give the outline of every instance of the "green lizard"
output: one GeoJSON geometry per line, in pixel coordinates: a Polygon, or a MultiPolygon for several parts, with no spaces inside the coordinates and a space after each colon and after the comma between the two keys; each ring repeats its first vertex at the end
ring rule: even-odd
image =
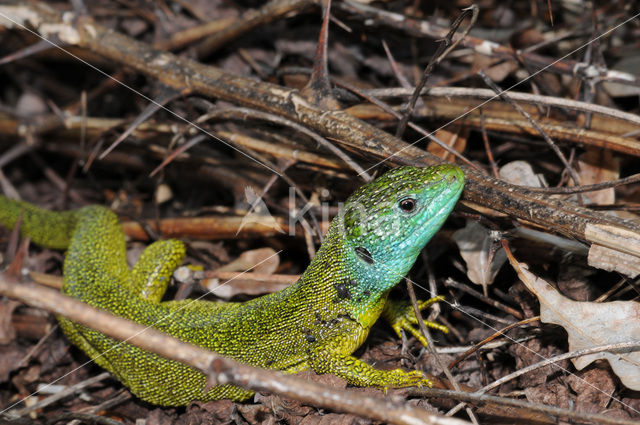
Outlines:
{"type": "MultiPolygon", "coordinates": [[[[388,292],[411,268],[418,254],[451,212],[463,188],[465,177],[459,168],[450,164],[427,168],[399,167],[364,185],[349,197],[342,212],[334,219],[319,251],[297,283],[281,291],[241,303],[222,303],[189,300],[161,301],[173,271],[186,255],[183,242],[172,240],[157,241],[148,247],[131,271],[127,265],[124,233],[115,214],[102,206],[90,206],[67,212],[50,212],[27,203],[0,197],[0,223],[12,229],[21,215],[20,231],[40,245],[67,251],[63,272],[64,277],[63,292],[94,306],[147,326],[152,326],[175,337],[252,365],[293,373],[307,369],[338,375],[354,385],[385,388],[432,385],[420,371],[378,370],[351,355],[364,341],[373,325],[381,314],[388,318],[397,332],[406,329],[424,341],[415,327],[416,319],[409,303],[387,301],[388,292]]],[[[158,405],[183,405],[195,400],[229,399],[242,400],[252,395],[251,391],[228,385],[205,389],[205,376],[189,367],[109,338],[98,332],[60,317],[59,321],[66,336],[100,365],[111,372],[139,398],[158,405]]],[[[438,297],[421,303],[422,308],[442,299],[438,297]]],[[[446,331],[446,327],[430,322],[431,327],[446,331]]]]}

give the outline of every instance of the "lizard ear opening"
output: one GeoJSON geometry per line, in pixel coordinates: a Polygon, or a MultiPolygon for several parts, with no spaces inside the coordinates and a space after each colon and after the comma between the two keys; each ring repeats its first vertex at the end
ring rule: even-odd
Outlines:
{"type": "Polygon", "coordinates": [[[355,248],[355,251],[358,257],[362,260],[368,264],[373,264],[374,260],[371,254],[366,248],[360,246],[355,248]]]}

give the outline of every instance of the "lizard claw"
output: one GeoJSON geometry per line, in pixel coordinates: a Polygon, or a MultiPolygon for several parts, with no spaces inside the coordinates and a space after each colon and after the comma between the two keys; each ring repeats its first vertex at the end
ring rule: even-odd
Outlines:
{"type": "MultiPolygon", "coordinates": [[[[404,301],[393,301],[389,300],[385,306],[385,317],[390,323],[395,332],[400,338],[402,337],[401,330],[404,330],[412,334],[423,346],[427,346],[428,342],[417,327],[418,323],[413,307],[410,302],[404,301]]],[[[444,296],[438,296],[427,300],[419,302],[418,306],[420,310],[424,309],[437,302],[444,300],[444,296]]],[[[425,325],[431,328],[439,330],[447,334],[450,330],[445,326],[432,321],[425,320],[425,325]]]]}

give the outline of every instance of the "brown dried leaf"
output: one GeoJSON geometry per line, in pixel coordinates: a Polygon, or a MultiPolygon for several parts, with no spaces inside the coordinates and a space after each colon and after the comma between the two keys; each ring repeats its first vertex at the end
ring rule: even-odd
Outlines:
{"type": "Polygon", "coordinates": [[[519,65],[516,61],[506,60],[488,68],[485,72],[494,82],[502,82],[506,78],[513,72],[519,68],[519,65]]]}
{"type": "Polygon", "coordinates": [[[315,372],[308,370],[297,373],[296,376],[299,378],[337,388],[342,389],[346,388],[347,383],[344,379],[339,377],[332,374],[316,374],[315,372]]]}
{"type": "Polygon", "coordinates": [[[238,405],[237,407],[242,416],[248,423],[253,424],[274,424],[275,420],[274,415],[272,409],[264,405],[238,405]]]}
{"type": "Polygon", "coordinates": [[[245,251],[235,260],[216,270],[219,271],[246,271],[252,269],[254,273],[273,274],[279,265],[279,257],[274,249],[269,247],[266,247],[253,250],[245,251]]]}
{"type": "MultiPolygon", "coordinates": [[[[581,185],[595,184],[617,179],[620,174],[619,170],[620,166],[619,160],[613,157],[611,152],[598,149],[589,149],[584,153],[578,157],[578,165],[577,169],[581,185]]],[[[614,204],[615,200],[615,194],[614,187],[593,192],[588,192],[581,195],[588,200],[591,204],[602,205],[614,204]]]]}
{"type": "Polygon", "coordinates": [[[195,424],[211,424],[213,423],[222,425],[227,424],[234,423],[232,413],[236,404],[229,400],[219,400],[205,403],[195,402],[188,406],[186,414],[181,416],[178,424],[190,425],[195,424]]]}
{"type": "Polygon", "coordinates": [[[155,201],[158,205],[166,202],[173,199],[174,195],[172,190],[170,186],[166,184],[160,184],[156,189],[154,196],[155,201]]]}
{"type": "MultiPolygon", "coordinates": [[[[458,126],[451,126],[446,129],[437,129],[434,136],[457,152],[463,152],[466,148],[469,131],[465,129],[462,129],[458,126]]],[[[452,154],[432,140],[427,147],[427,151],[440,158],[446,160],[452,160],[452,154]]]]}
{"type": "MultiPolygon", "coordinates": [[[[508,349],[513,354],[516,361],[516,369],[521,369],[531,365],[537,363],[546,358],[552,357],[561,353],[559,349],[554,345],[546,345],[539,339],[535,339],[519,344],[514,344],[508,349]]],[[[566,369],[569,365],[568,361],[564,361],[556,366],[550,365],[536,369],[523,376],[520,380],[523,386],[528,387],[545,384],[550,378],[550,377],[558,372],[558,366],[566,369]]]]}
{"type": "Polygon", "coordinates": [[[564,408],[570,408],[570,402],[569,404],[570,397],[568,388],[564,385],[557,383],[526,387],[524,391],[528,401],[548,405],[564,408]]]}
{"type": "Polygon", "coordinates": [[[582,412],[601,413],[608,406],[611,401],[611,395],[615,390],[615,383],[608,369],[593,368],[567,377],[567,381],[573,391],[577,394],[576,401],[576,410],[582,412]]]}
{"type": "Polygon", "coordinates": [[[596,283],[593,282],[593,275],[598,271],[591,267],[587,267],[582,263],[564,262],[560,264],[557,285],[559,290],[570,298],[577,301],[586,301],[593,300],[600,291],[596,283]]]}
{"type": "Polygon", "coordinates": [[[158,408],[151,411],[147,416],[146,421],[146,425],[174,425],[175,419],[165,413],[164,409],[158,408]]]}
{"type": "Polygon", "coordinates": [[[512,46],[519,49],[525,48],[545,41],[545,38],[540,29],[536,28],[525,28],[515,32],[510,38],[512,46]]]}
{"type": "MultiPolygon", "coordinates": [[[[300,422],[309,415],[313,415],[316,410],[316,408],[305,403],[285,398],[275,394],[265,395],[258,393],[255,397],[255,401],[260,403],[274,413],[280,418],[285,419],[287,423],[295,424],[300,422]]],[[[297,377],[339,388],[346,388],[346,381],[332,374],[319,375],[309,370],[296,373],[297,377]]],[[[243,411],[243,416],[247,417],[243,411]]],[[[253,414],[256,412],[246,412],[253,414]]]]}
{"type": "Polygon", "coordinates": [[[348,414],[340,414],[330,413],[323,415],[309,415],[302,419],[297,425],[344,425],[367,424],[371,423],[371,421],[366,420],[359,418],[354,415],[348,414]]]}
{"type": "Polygon", "coordinates": [[[0,383],[3,383],[7,381],[11,373],[19,367],[18,362],[24,357],[25,353],[25,349],[18,347],[14,344],[10,345],[0,345],[0,351],[3,355],[0,355],[0,383]]]}
{"type": "MultiPolygon", "coordinates": [[[[206,277],[199,282],[203,286],[220,298],[228,299],[241,294],[248,295],[261,295],[282,290],[294,284],[298,279],[300,275],[284,275],[276,274],[268,275],[250,272],[216,272],[210,273],[211,277],[206,277]]],[[[189,270],[185,267],[181,267],[174,274],[179,281],[185,281],[188,277],[189,270]]]]}

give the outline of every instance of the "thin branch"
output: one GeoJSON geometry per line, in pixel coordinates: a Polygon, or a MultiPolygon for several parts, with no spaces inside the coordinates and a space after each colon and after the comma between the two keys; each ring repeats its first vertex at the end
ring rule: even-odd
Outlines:
{"type": "MultiPolygon", "coordinates": [[[[408,126],[414,130],[435,143],[449,153],[470,167],[475,168],[480,171],[482,169],[453,148],[445,143],[435,136],[434,132],[430,132],[419,126],[411,121],[408,121],[408,126]]],[[[343,80],[338,80],[334,82],[341,86],[377,106],[381,108],[386,112],[394,116],[396,119],[401,120],[403,115],[388,104],[365,92],[343,80]]]]}
{"type": "Polygon", "coordinates": [[[258,119],[288,127],[289,127],[309,137],[332,153],[343,161],[363,178],[364,181],[370,181],[372,178],[361,166],[341,149],[337,147],[315,132],[293,121],[277,115],[247,108],[228,108],[223,110],[210,112],[197,120],[198,124],[213,118],[218,119],[244,119],[251,118],[258,119]]]}
{"type": "MultiPolygon", "coordinates": [[[[66,387],[65,389],[42,399],[31,405],[9,412],[9,416],[18,417],[26,416],[36,411],[44,408],[76,393],[80,391],[104,380],[112,376],[109,372],[104,372],[71,386],[66,387]]],[[[0,280],[2,280],[3,276],[0,276],[0,280]]],[[[0,282],[0,287],[1,289],[2,282],[0,282]]]]}
{"type": "Polygon", "coordinates": [[[461,425],[469,423],[458,419],[443,417],[409,405],[378,397],[365,396],[361,392],[332,388],[325,385],[286,375],[279,372],[252,367],[176,339],[153,328],[146,327],[95,308],[51,289],[29,283],[20,282],[4,272],[0,277],[0,293],[9,297],[65,317],[73,321],[92,328],[112,338],[129,343],[145,350],[159,354],[163,357],[183,363],[195,368],[206,375],[210,385],[235,385],[255,391],[263,391],[279,394],[292,399],[341,412],[346,412],[372,419],[397,424],[409,425],[416,424],[461,425]]]}
{"type": "Polygon", "coordinates": [[[556,155],[562,162],[569,173],[575,185],[580,185],[579,177],[565,156],[555,143],[541,127],[533,117],[514,101],[506,91],[499,88],[483,71],[479,71],[478,73],[488,86],[502,99],[507,102],[522,115],[527,119],[543,138],[556,155]]]}
{"type": "MultiPolygon", "coordinates": [[[[561,108],[578,112],[591,113],[597,114],[603,117],[611,118],[632,124],[636,127],[640,127],[640,115],[622,111],[606,106],[557,97],[520,92],[509,90],[509,97],[515,101],[524,102],[535,106],[541,104],[545,106],[561,108]]],[[[490,101],[499,99],[494,90],[488,89],[461,87],[433,87],[422,90],[421,94],[439,98],[438,101],[450,98],[473,98],[485,101],[490,101]]],[[[413,90],[397,87],[395,88],[383,88],[364,90],[362,91],[378,98],[399,97],[410,96],[413,92],[413,90]]],[[[482,105],[474,106],[473,110],[478,109],[482,105]]]]}
{"type": "Polygon", "coordinates": [[[467,35],[475,23],[478,15],[479,10],[476,5],[471,5],[460,14],[452,24],[448,33],[442,40],[438,48],[430,61],[424,71],[420,81],[416,87],[409,102],[402,112],[402,118],[397,128],[395,136],[401,138],[405,130],[408,121],[412,114],[421,91],[425,86],[432,71],[467,35]],[[453,41],[453,37],[458,30],[463,20],[471,14],[470,21],[456,41],[453,41]]]}
{"type": "Polygon", "coordinates": [[[315,3],[313,1],[305,0],[272,0],[259,9],[252,9],[246,12],[241,18],[234,21],[227,25],[222,26],[220,30],[205,39],[196,46],[196,53],[198,58],[203,58],[208,56],[219,48],[244,34],[249,31],[292,13],[299,13],[315,3]]]}
{"type": "Polygon", "coordinates": [[[638,421],[621,419],[601,414],[578,412],[574,410],[562,408],[519,400],[483,394],[468,393],[437,389],[412,389],[410,394],[423,397],[455,399],[464,402],[482,405],[489,403],[504,406],[509,406],[530,411],[532,415],[537,415],[537,422],[542,422],[546,423],[545,418],[542,414],[550,415],[560,418],[570,418],[574,420],[586,421],[586,423],[593,424],[620,425],[638,425],[638,421]]]}
{"type": "Polygon", "coordinates": [[[485,387],[480,390],[476,391],[476,394],[483,394],[505,383],[523,375],[546,366],[552,366],[559,362],[570,359],[602,352],[606,352],[617,353],[615,352],[626,353],[640,351],[640,341],[635,341],[611,344],[585,349],[577,350],[548,358],[544,360],[526,367],[504,376],[485,387]]]}
{"type": "MultiPolygon", "coordinates": [[[[476,37],[468,36],[463,40],[462,45],[470,49],[477,54],[494,58],[526,61],[531,68],[546,69],[554,73],[580,77],[586,79],[595,77],[598,82],[607,81],[634,86],[640,86],[640,79],[634,74],[611,69],[605,69],[569,59],[567,55],[560,60],[530,52],[517,50],[512,47],[476,37]]],[[[337,3],[337,7],[344,11],[354,14],[360,18],[367,26],[382,25],[394,28],[419,38],[426,37],[441,39],[447,34],[448,28],[434,24],[427,20],[416,19],[397,13],[388,11],[365,4],[351,0],[346,0],[337,3]]],[[[613,27],[602,34],[601,38],[613,32],[613,27]]],[[[628,17],[625,23],[635,19],[638,15],[628,17]]]]}
{"type": "MultiPolygon", "coordinates": [[[[428,342],[428,346],[427,348],[432,354],[438,365],[444,372],[447,378],[456,391],[461,391],[460,385],[447,366],[441,359],[440,355],[436,352],[434,342],[429,331],[428,330],[421,313],[415,291],[413,287],[413,283],[410,279],[406,279],[407,288],[415,315],[421,332],[428,342]]],[[[479,424],[478,419],[471,408],[467,407],[466,411],[470,419],[473,424],[479,424]]]]}
{"type": "MultiPolygon", "coordinates": [[[[477,352],[481,347],[485,346],[497,338],[505,335],[509,331],[514,328],[540,320],[540,316],[533,316],[535,317],[524,319],[506,326],[498,330],[492,334],[481,341],[475,344],[470,348],[459,356],[453,361],[449,365],[450,368],[454,368],[458,364],[475,352],[477,352]]],[[[512,343],[512,341],[510,340],[507,342],[512,343]]]]}
{"type": "MultiPolygon", "coordinates": [[[[380,129],[352,117],[342,111],[326,111],[311,105],[295,90],[224,72],[219,69],[154,49],[149,45],[118,33],[83,17],[63,20],[60,14],[42,3],[32,2],[27,6],[17,6],[17,10],[5,8],[4,13],[16,22],[21,22],[26,15],[36,17],[34,29],[48,35],[62,35],[66,40],[118,63],[124,64],[146,75],[150,75],[167,85],[183,89],[188,87],[193,93],[214,97],[277,114],[314,129],[324,136],[333,138],[345,147],[384,162],[421,166],[441,163],[439,159],[422,150],[407,144],[380,129]],[[27,8],[28,14],[19,14],[20,8],[27,8]]],[[[546,228],[552,227],[561,233],[640,257],[640,225],[539,194],[535,194],[514,185],[503,182],[464,166],[466,182],[463,200],[491,208],[546,228]]]]}
{"type": "Polygon", "coordinates": [[[599,183],[595,184],[575,186],[576,187],[555,187],[551,188],[539,187],[527,187],[530,191],[551,194],[567,194],[581,193],[601,190],[640,182],[640,172],[627,177],[599,183]]]}

